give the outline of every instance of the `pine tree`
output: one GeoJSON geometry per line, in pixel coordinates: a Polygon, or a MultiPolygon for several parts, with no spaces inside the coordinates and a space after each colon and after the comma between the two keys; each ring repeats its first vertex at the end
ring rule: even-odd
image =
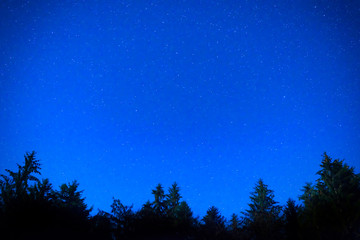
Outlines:
{"type": "Polygon", "coordinates": [[[274,199],[274,191],[269,189],[267,185],[266,186],[261,178],[256,185],[254,189],[255,191],[251,193],[250,199],[249,210],[246,210],[244,220],[246,228],[251,235],[256,239],[277,239],[280,225],[280,219],[279,215],[281,210],[281,208],[274,199]]]}
{"type": "Polygon", "coordinates": [[[134,231],[134,227],[135,215],[132,209],[133,209],[133,205],[129,206],[127,206],[123,205],[119,199],[113,199],[113,202],[111,206],[111,214],[112,214],[111,218],[115,224],[114,229],[115,227],[115,235],[120,239],[125,237],[134,231]]]}
{"type": "Polygon", "coordinates": [[[193,217],[193,213],[191,210],[191,209],[187,203],[188,202],[182,201],[176,209],[175,212],[175,216],[177,223],[177,225],[180,225],[190,227],[193,223],[194,219],[193,217]]]}
{"type": "Polygon", "coordinates": [[[175,214],[176,219],[183,222],[191,222],[193,219],[193,213],[191,209],[187,203],[186,201],[182,201],[176,209],[175,214]]]}
{"type": "Polygon", "coordinates": [[[14,236],[22,233],[19,229],[25,232],[29,229],[33,229],[38,226],[32,221],[34,216],[43,221],[44,211],[38,211],[44,209],[38,206],[41,204],[35,203],[32,195],[31,195],[33,184],[36,183],[40,184],[40,182],[36,175],[40,173],[40,164],[35,155],[36,155],[35,151],[24,155],[25,161],[23,165],[17,164],[17,171],[5,170],[9,175],[1,175],[2,179],[0,181],[0,229],[8,232],[12,236],[7,236],[14,240],[20,236],[14,236]]]}
{"type": "Polygon", "coordinates": [[[190,235],[193,230],[194,226],[194,222],[193,213],[187,202],[183,201],[178,205],[180,206],[176,207],[174,215],[175,219],[175,223],[176,229],[180,232],[185,235],[190,235]]]}
{"type": "Polygon", "coordinates": [[[229,228],[230,226],[230,231],[234,233],[238,232],[240,228],[240,222],[238,217],[234,212],[231,216],[230,223],[229,228]]]}
{"type": "Polygon", "coordinates": [[[177,207],[179,206],[180,200],[182,198],[179,192],[180,192],[180,188],[178,186],[176,182],[174,182],[172,186],[168,189],[169,192],[166,196],[165,202],[168,215],[169,216],[173,218],[177,207]]]}
{"type": "Polygon", "coordinates": [[[324,152],[322,161],[320,165],[321,169],[316,173],[319,177],[313,187],[309,182],[303,189],[303,193],[300,197],[304,204],[304,210],[303,221],[305,230],[316,234],[317,238],[336,239],[352,239],[360,235],[360,175],[354,173],[354,168],[350,167],[341,160],[337,159],[333,160],[324,152]]]}
{"type": "Polygon", "coordinates": [[[147,235],[147,236],[155,233],[158,231],[158,227],[159,217],[162,217],[158,215],[157,215],[153,207],[153,203],[149,201],[147,201],[142,207],[138,213],[137,214],[137,230],[140,235],[147,235]]]}
{"type": "Polygon", "coordinates": [[[159,183],[154,191],[153,189],[152,192],[153,196],[154,194],[154,200],[153,204],[155,212],[159,216],[164,214],[165,208],[165,204],[164,200],[165,196],[163,188],[161,184],[159,183]]]}
{"type": "Polygon", "coordinates": [[[202,220],[203,224],[203,230],[205,235],[209,238],[219,238],[225,231],[225,219],[221,214],[219,210],[215,206],[211,206],[207,211],[206,215],[204,216],[202,220]]]}
{"type": "Polygon", "coordinates": [[[34,185],[28,188],[32,199],[36,200],[45,201],[49,201],[54,199],[54,192],[52,188],[52,184],[48,181],[50,180],[46,178],[47,179],[44,179],[40,182],[38,182],[34,185]]]}
{"type": "Polygon", "coordinates": [[[94,239],[111,240],[113,240],[113,225],[110,214],[104,211],[100,210],[99,209],[97,214],[91,218],[91,222],[93,226],[93,234],[94,239]]]}
{"type": "Polygon", "coordinates": [[[295,240],[299,238],[299,221],[300,207],[296,204],[294,200],[290,199],[289,198],[284,209],[285,227],[286,239],[288,239],[295,240]]]}
{"type": "Polygon", "coordinates": [[[76,180],[71,183],[66,184],[62,184],[60,187],[60,191],[56,191],[55,193],[57,200],[57,202],[58,206],[67,209],[75,214],[77,214],[80,216],[87,218],[92,209],[92,208],[88,209],[88,207],[86,203],[85,202],[85,198],[82,197],[83,190],[79,191],[78,188],[79,184],[76,180]]]}
{"type": "Polygon", "coordinates": [[[152,206],[153,205],[149,200],[144,204],[143,205],[138,214],[139,214],[141,218],[147,218],[152,217],[153,213],[154,215],[154,210],[152,206]]]}
{"type": "Polygon", "coordinates": [[[332,201],[339,205],[341,204],[344,199],[349,195],[354,194],[359,194],[360,186],[360,174],[354,174],[354,168],[350,167],[341,160],[337,159],[333,160],[325,153],[324,153],[322,162],[320,166],[321,170],[317,172],[319,176],[316,187],[318,192],[325,200],[332,201]]]}
{"type": "Polygon", "coordinates": [[[302,187],[303,194],[298,198],[301,200],[308,206],[312,204],[313,203],[315,198],[316,198],[316,194],[314,186],[312,186],[312,184],[308,182],[307,182],[303,188],[302,187]]]}
{"type": "Polygon", "coordinates": [[[3,175],[0,176],[4,179],[0,180],[1,200],[5,205],[10,202],[16,200],[22,200],[28,197],[29,193],[28,191],[29,187],[29,181],[33,181],[39,183],[39,179],[33,174],[41,174],[39,170],[41,169],[39,161],[36,157],[36,152],[32,151],[31,153],[26,153],[24,156],[25,162],[23,166],[17,164],[18,168],[17,173],[7,169],[4,171],[8,172],[9,176],[3,175]]]}

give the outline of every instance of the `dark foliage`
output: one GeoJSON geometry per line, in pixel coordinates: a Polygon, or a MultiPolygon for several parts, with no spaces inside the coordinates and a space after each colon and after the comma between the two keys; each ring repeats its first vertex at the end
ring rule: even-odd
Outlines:
{"type": "Polygon", "coordinates": [[[272,189],[271,191],[261,178],[256,185],[250,197],[251,202],[249,205],[249,209],[244,212],[244,216],[243,220],[244,224],[244,230],[247,234],[250,239],[262,240],[263,239],[279,239],[281,226],[280,215],[281,208],[274,199],[274,193],[272,189]]]}
{"type": "Polygon", "coordinates": [[[10,239],[48,239],[50,233],[51,239],[78,239],[78,236],[86,236],[90,237],[91,228],[88,219],[90,210],[84,202],[84,198],[81,198],[82,191],[77,190],[78,184],[77,182],[67,185],[62,185],[59,191],[53,189],[48,179],[39,180],[36,175],[40,175],[40,163],[35,156],[35,152],[24,154],[25,161],[23,165],[18,165],[18,171],[14,172],[10,170],[6,170],[10,176],[1,175],[0,186],[1,191],[0,196],[1,208],[0,227],[1,232],[10,239]]]}
{"type": "Polygon", "coordinates": [[[314,186],[309,183],[304,186],[302,195],[300,198],[304,204],[304,208],[303,215],[301,219],[302,223],[302,229],[303,239],[309,236],[316,237],[316,239],[360,239],[360,175],[354,173],[354,168],[348,166],[340,159],[332,160],[325,152],[320,166],[321,170],[317,172],[318,178],[314,186]]]}
{"type": "Polygon", "coordinates": [[[215,206],[211,206],[207,211],[206,215],[204,216],[202,220],[203,224],[201,227],[202,232],[202,236],[206,239],[225,239],[225,235],[226,231],[225,226],[225,219],[221,214],[219,210],[215,206]]]}
{"type": "Polygon", "coordinates": [[[333,160],[325,153],[318,172],[318,178],[315,184],[307,183],[303,189],[303,194],[299,197],[303,204],[299,205],[290,198],[282,209],[274,199],[274,193],[260,178],[250,196],[249,209],[242,213],[242,218],[234,213],[228,223],[215,206],[210,207],[204,217],[199,222],[193,215],[192,211],[187,202],[181,200],[180,189],[176,182],[171,186],[166,194],[162,185],[158,184],[152,192],[154,199],[145,203],[140,210],[134,211],[132,206],[126,206],[118,199],[113,199],[110,213],[99,210],[95,216],[90,216],[91,209],[86,205],[77,181],[61,185],[56,191],[48,179],[39,179],[41,163],[36,158],[35,152],[25,154],[25,161],[23,165],[17,165],[17,171],[6,170],[7,175],[1,175],[0,184],[0,229],[3,239],[100,239],[108,240],[127,239],[197,239],[201,240],[212,239],[249,239],[253,240],[264,239],[360,239],[360,175],[355,173],[353,168],[349,167],[341,160],[333,160]]]}
{"type": "Polygon", "coordinates": [[[169,189],[165,201],[166,209],[168,216],[173,217],[175,217],[175,213],[177,209],[179,206],[181,197],[180,193],[180,189],[177,184],[176,181],[169,189]]]}
{"type": "Polygon", "coordinates": [[[233,239],[239,239],[241,236],[241,223],[238,216],[234,212],[234,215],[233,213],[229,222],[228,230],[233,239]]]}
{"type": "Polygon", "coordinates": [[[286,205],[284,209],[284,218],[285,222],[284,226],[285,234],[286,239],[292,239],[294,240],[299,239],[299,216],[301,208],[296,204],[294,200],[290,199],[289,199],[286,204],[286,205]]]}

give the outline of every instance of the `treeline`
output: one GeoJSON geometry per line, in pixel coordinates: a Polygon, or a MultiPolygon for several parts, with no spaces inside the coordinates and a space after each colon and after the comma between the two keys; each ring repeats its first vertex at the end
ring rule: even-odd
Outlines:
{"type": "Polygon", "coordinates": [[[147,201],[139,210],[135,211],[132,206],[123,205],[119,199],[113,199],[110,212],[100,211],[94,216],[90,215],[91,209],[85,203],[77,181],[61,185],[59,189],[54,189],[48,179],[39,180],[41,165],[34,152],[25,154],[25,161],[23,165],[19,165],[16,171],[6,170],[7,175],[1,175],[0,186],[0,239],[7,239],[157,239],[192,239],[196,240],[219,239],[240,240],[285,239],[360,239],[360,174],[354,173],[354,168],[337,159],[333,160],[325,152],[318,173],[318,178],[314,184],[307,183],[302,190],[301,204],[297,205],[294,200],[289,199],[285,206],[280,206],[274,199],[274,192],[260,179],[256,184],[250,198],[247,211],[238,214],[233,214],[228,221],[222,216],[218,208],[212,206],[202,218],[195,217],[187,202],[182,200],[179,187],[175,182],[166,192],[160,183],[152,192],[154,201],[147,201]]]}

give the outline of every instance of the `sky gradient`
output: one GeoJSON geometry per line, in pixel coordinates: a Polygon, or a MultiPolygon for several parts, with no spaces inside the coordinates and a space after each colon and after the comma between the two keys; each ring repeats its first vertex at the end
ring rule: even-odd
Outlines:
{"type": "Polygon", "coordinates": [[[62,183],[78,180],[89,205],[109,211],[113,196],[138,209],[148,200],[152,200],[151,190],[160,182],[167,188],[175,181],[180,185],[182,195],[196,215],[203,216],[209,206],[216,205],[226,217],[246,209],[249,202],[249,195],[260,176],[275,192],[275,199],[283,205],[289,197],[297,199],[305,183],[314,180],[324,151],[334,158],[342,158],[359,173],[360,164],[360,1],[350,1],[204,1],[8,1],[0,1],[0,134],[0,174],[6,168],[14,170],[26,151],[36,150],[42,163],[42,177],[48,177],[56,189],[62,183]]]}

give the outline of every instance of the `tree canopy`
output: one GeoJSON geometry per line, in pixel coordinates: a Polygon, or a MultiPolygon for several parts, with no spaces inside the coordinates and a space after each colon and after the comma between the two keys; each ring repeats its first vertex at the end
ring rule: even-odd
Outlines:
{"type": "Polygon", "coordinates": [[[34,152],[24,154],[25,161],[22,165],[18,164],[17,171],[5,170],[7,174],[1,175],[0,184],[0,229],[3,234],[7,234],[13,239],[49,239],[48,232],[53,234],[51,238],[66,239],[190,239],[198,240],[215,239],[236,239],[241,240],[284,239],[360,239],[360,175],[355,173],[355,169],[345,164],[343,160],[332,159],[324,152],[315,183],[306,183],[303,187],[299,205],[294,199],[289,199],[283,207],[275,200],[275,193],[260,178],[256,183],[250,195],[250,201],[248,209],[238,215],[234,213],[228,222],[216,206],[211,206],[202,218],[195,217],[187,201],[181,201],[180,187],[175,181],[165,192],[163,186],[159,183],[151,192],[154,197],[153,201],[148,201],[138,210],[134,210],[133,205],[128,206],[123,204],[120,199],[113,198],[110,212],[99,210],[97,214],[92,216],[83,196],[83,190],[79,190],[79,184],[76,180],[63,184],[56,190],[47,178],[39,180],[41,165],[34,152]]]}
{"type": "Polygon", "coordinates": [[[354,173],[354,168],[350,167],[341,160],[337,159],[333,160],[324,152],[322,161],[320,165],[321,169],[317,172],[318,178],[315,184],[307,183],[303,189],[303,193],[300,197],[304,205],[304,213],[303,226],[307,231],[315,233],[319,238],[336,239],[353,239],[360,236],[360,175],[354,173]]]}

